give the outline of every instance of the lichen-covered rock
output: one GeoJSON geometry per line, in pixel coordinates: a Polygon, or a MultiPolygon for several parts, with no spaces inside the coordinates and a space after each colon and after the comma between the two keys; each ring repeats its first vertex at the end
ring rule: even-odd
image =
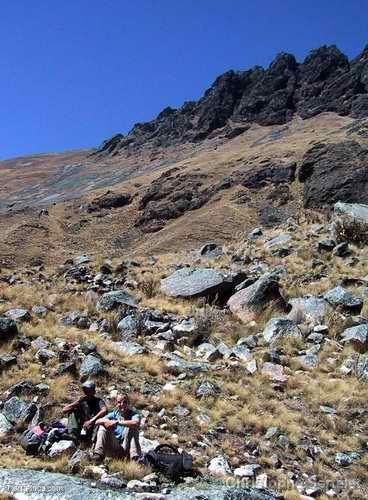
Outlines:
{"type": "Polygon", "coordinates": [[[344,311],[354,314],[359,314],[362,308],[363,304],[363,300],[359,297],[355,296],[350,292],[346,290],[341,286],[337,286],[337,287],[329,291],[324,294],[324,299],[326,300],[334,307],[340,308],[344,311]]]}
{"type": "Polygon", "coordinates": [[[82,379],[90,377],[99,376],[105,373],[105,370],[102,363],[100,359],[92,354],[86,356],[81,365],[79,371],[80,376],[82,379]]]}
{"type": "Polygon", "coordinates": [[[281,317],[277,318],[272,318],[267,324],[263,332],[263,336],[266,342],[270,344],[274,344],[276,342],[280,339],[286,337],[292,337],[302,339],[302,335],[300,330],[297,324],[293,321],[287,318],[281,317]]]}
{"type": "Polygon", "coordinates": [[[347,342],[352,344],[356,349],[357,351],[362,352],[366,352],[368,349],[368,324],[360,324],[362,325],[355,326],[347,329],[342,333],[341,337],[343,342],[347,342]]]}
{"type": "Polygon", "coordinates": [[[136,299],[131,295],[127,292],[123,290],[118,290],[105,293],[97,303],[97,310],[108,311],[118,308],[120,306],[137,307],[136,299]]]}

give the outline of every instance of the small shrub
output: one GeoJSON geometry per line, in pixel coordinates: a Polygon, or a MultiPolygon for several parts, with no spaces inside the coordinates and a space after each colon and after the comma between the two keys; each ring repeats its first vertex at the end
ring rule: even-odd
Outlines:
{"type": "Polygon", "coordinates": [[[191,311],[191,315],[194,319],[198,329],[198,333],[202,338],[207,337],[210,335],[217,323],[223,320],[225,314],[222,310],[208,304],[204,304],[202,308],[192,307],[191,311]]]}
{"type": "Polygon", "coordinates": [[[159,283],[157,279],[153,276],[148,276],[143,279],[143,280],[139,282],[138,287],[147,298],[152,298],[157,295],[159,288],[159,283]]]}

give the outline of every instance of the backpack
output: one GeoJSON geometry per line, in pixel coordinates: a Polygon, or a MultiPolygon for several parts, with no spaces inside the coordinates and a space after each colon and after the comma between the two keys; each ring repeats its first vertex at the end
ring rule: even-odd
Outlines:
{"type": "Polygon", "coordinates": [[[162,444],[145,454],[145,460],[153,469],[161,472],[169,477],[173,480],[179,479],[183,475],[192,470],[193,462],[192,456],[185,452],[181,452],[174,446],[167,444],[162,444]]]}
{"type": "Polygon", "coordinates": [[[25,451],[27,455],[37,455],[37,454],[42,443],[43,438],[43,434],[37,434],[31,429],[26,429],[19,438],[19,442],[21,446],[25,451]]]}

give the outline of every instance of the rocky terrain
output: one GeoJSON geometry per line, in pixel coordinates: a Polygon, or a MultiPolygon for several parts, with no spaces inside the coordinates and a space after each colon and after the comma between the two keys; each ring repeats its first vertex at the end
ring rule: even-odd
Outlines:
{"type": "Polygon", "coordinates": [[[302,64],[289,54],[279,54],[269,68],[224,73],[198,102],[186,103],[180,110],[164,109],[153,122],[135,125],[127,136],[118,134],[93,150],[39,155],[0,162],[0,395],[0,491],[36,498],[51,496],[46,485],[53,483],[71,498],[198,498],[254,499],[367,498],[368,432],[367,418],[368,374],[368,184],[368,54],[366,49],[351,62],[334,46],[313,50],[302,64]],[[104,468],[90,465],[85,450],[78,450],[69,442],[57,443],[47,457],[29,458],[21,449],[16,438],[30,422],[60,418],[60,408],[78,395],[79,382],[94,377],[101,395],[112,405],[118,390],[128,391],[143,415],[142,438],[144,451],[163,441],[177,444],[193,455],[198,476],[177,486],[139,464],[107,460],[104,468]],[[19,491],[25,481],[28,489],[19,491]]]}
{"type": "MultiPolygon", "coordinates": [[[[162,498],[176,498],[176,487],[141,466],[107,461],[108,470],[86,464],[82,453],[69,442],[56,443],[50,451],[50,458],[26,458],[15,437],[29,422],[60,417],[60,407],[77,396],[79,380],[96,378],[100,393],[112,404],[117,389],[128,391],[143,414],[142,442],[146,450],[158,442],[171,442],[194,454],[196,468],[206,477],[226,478],[226,484],[263,488],[264,498],[366,498],[368,435],[366,402],[368,394],[367,242],[368,205],[337,203],[330,219],[316,212],[296,221],[290,217],[285,223],[269,229],[260,227],[241,235],[232,245],[222,246],[212,242],[192,252],[145,257],[135,260],[97,260],[83,254],[53,269],[37,265],[2,274],[0,316],[2,406],[0,416],[2,466],[45,469],[51,472],[78,473],[97,482],[97,487],[117,487],[134,494],[144,491],[160,494],[162,498]]],[[[201,479],[191,479],[193,490],[201,490],[201,479]]],[[[217,488],[210,482],[206,487],[217,488]]]]}

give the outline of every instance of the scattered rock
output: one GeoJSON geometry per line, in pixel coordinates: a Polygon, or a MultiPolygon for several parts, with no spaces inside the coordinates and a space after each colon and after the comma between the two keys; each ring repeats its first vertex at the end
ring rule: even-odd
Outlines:
{"type": "Polygon", "coordinates": [[[74,451],[76,447],[73,441],[67,440],[62,440],[52,444],[52,445],[48,452],[48,457],[52,458],[65,454],[69,454],[73,452],[74,451]]]}
{"type": "Polygon", "coordinates": [[[267,324],[263,332],[263,336],[265,340],[268,344],[274,344],[280,339],[286,337],[292,337],[302,339],[302,335],[299,328],[295,322],[287,318],[280,317],[278,318],[272,318],[267,324]]]}
{"type": "Polygon", "coordinates": [[[231,473],[231,469],[229,464],[227,460],[224,456],[217,456],[211,460],[208,469],[211,474],[218,476],[223,476],[230,475],[231,473]]]}
{"type": "Polygon", "coordinates": [[[177,271],[168,277],[161,280],[161,291],[166,295],[172,297],[180,297],[187,298],[202,297],[213,298],[217,295],[221,296],[225,290],[229,290],[229,284],[221,273],[211,268],[184,268],[177,271]]]}
{"type": "Polygon", "coordinates": [[[343,332],[341,336],[343,342],[348,342],[352,344],[358,352],[366,352],[368,349],[368,324],[360,324],[362,325],[355,326],[347,329],[343,332]]]}
{"type": "Polygon", "coordinates": [[[279,284],[272,275],[266,275],[259,279],[252,285],[238,292],[229,299],[228,304],[234,315],[244,322],[247,323],[256,319],[263,311],[269,307],[287,312],[288,307],[279,290],[279,284]]]}
{"type": "Polygon", "coordinates": [[[275,364],[269,362],[265,362],[262,366],[262,374],[265,375],[275,382],[282,382],[280,383],[286,382],[287,378],[288,377],[284,374],[284,370],[283,366],[275,364]]]}
{"type": "Polygon", "coordinates": [[[235,469],[234,471],[234,475],[240,477],[244,477],[251,478],[255,476],[261,470],[261,466],[257,464],[248,464],[250,465],[245,465],[235,469]]]}
{"type": "Polygon", "coordinates": [[[85,358],[82,363],[79,370],[79,374],[81,379],[97,376],[99,376],[105,373],[105,370],[101,362],[101,360],[92,354],[88,354],[85,358]]]}
{"type": "Polygon", "coordinates": [[[127,306],[135,308],[137,305],[135,298],[128,293],[122,290],[115,290],[117,291],[106,292],[102,297],[97,304],[97,310],[108,311],[115,309],[121,306],[127,306]]]}
{"type": "Polygon", "coordinates": [[[201,248],[199,252],[202,257],[213,258],[223,255],[223,251],[221,247],[220,247],[215,243],[208,243],[201,247],[201,248]]]}
{"type": "Polygon", "coordinates": [[[359,314],[362,308],[363,304],[363,300],[359,297],[355,296],[340,286],[338,286],[324,294],[324,298],[334,307],[340,308],[344,311],[354,314],[359,314]]]}

